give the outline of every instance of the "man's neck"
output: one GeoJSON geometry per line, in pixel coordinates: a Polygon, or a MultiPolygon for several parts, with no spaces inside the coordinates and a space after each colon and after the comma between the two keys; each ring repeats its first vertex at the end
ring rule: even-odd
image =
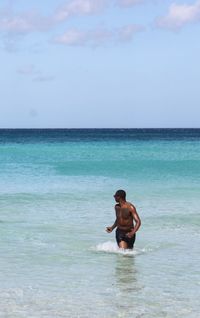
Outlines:
{"type": "Polygon", "coordinates": [[[120,206],[121,206],[126,203],[126,200],[120,200],[119,202],[120,206]]]}

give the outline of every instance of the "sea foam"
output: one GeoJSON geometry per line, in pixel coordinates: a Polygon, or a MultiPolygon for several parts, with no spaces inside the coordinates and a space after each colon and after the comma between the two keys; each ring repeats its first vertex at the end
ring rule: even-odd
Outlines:
{"type": "Polygon", "coordinates": [[[106,242],[102,243],[101,243],[96,246],[95,249],[97,251],[109,253],[113,253],[127,255],[133,256],[138,254],[140,253],[139,251],[134,249],[135,250],[127,249],[119,248],[117,244],[113,242],[109,241],[106,242]]]}

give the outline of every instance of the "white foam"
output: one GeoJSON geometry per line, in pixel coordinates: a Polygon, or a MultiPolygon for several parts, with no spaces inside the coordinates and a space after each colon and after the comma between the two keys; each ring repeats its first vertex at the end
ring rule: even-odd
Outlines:
{"type": "Polygon", "coordinates": [[[97,245],[95,248],[96,251],[99,251],[109,253],[114,253],[126,255],[131,255],[131,256],[139,254],[139,251],[135,249],[133,250],[129,249],[125,249],[119,248],[117,244],[110,241],[108,241],[97,245]]]}

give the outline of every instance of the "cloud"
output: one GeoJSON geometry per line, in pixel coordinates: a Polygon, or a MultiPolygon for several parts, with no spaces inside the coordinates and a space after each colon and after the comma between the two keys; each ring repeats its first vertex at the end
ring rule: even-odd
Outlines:
{"type": "Polygon", "coordinates": [[[36,11],[32,10],[18,14],[16,14],[11,10],[13,9],[5,9],[0,11],[0,31],[2,31],[8,34],[13,35],[20,35],[29,33],[37,31],[46,31],[52,25],[52,21],[51,18],[42,16],[36,11]]]}
{"type": "Polygon", "coordinates": [[[32,64],[28,64],[30,65],[26,65],[18,69],[17,72],[18,73],[24,76],[28,76],[32,78],[33,81],[38,82],[42,82],[51,81],[55,79],[55,76],[51,75],[47,75],[43,73],[43,72],[36,68],[36,66],[32,64]]]}
{"type": "Polygon", "coordinates": [[[118,29],[118,37],[119,41],[128,42],[132,40],[136,33],[143,31],[144,31],[144,27],[139,25],[131,24],[124,26],[118,29]]]}
{"type": "Polygon", "coordinates": [[[194,23],[195,22],[200,21],[200,0],[199,0],[192,4],[176,4],[174,3],[170,5],[168,14],[165,16],[161,17],[156,20],[156,23],[157,27],[175,30],[179,29],[185,25],[190,23],[194,23]]]}
{"type": "Polygon", "coordinates": [[[83,15],[88,15],[95,14],[101,12],[104,7],[106,6],[107,0],[72,0],[67,2],[63,5],[59,7],[56,11],[54,15],[54,20],[60,22],[65,20],[72,16],[83,15]]]}
{"type": "Polygon", "coordinates": [[[120,6],[121,7],[129,7],[139,4],[143,2],[143,0],[116,0],[116,4],[120,6]]]}
{"type": "Polygon", "coordinates": [[[62,44],[70,46],[84,46],[88,45],[93,46],[100,46],[106,43],[109,39],[112,40],[113,34],[113,33],[105,29],[99,29],[87,31],[83,31],[76,29],[69,29],[62,35],[55,38],[54,42],[60,44],[62,44]]]}
{"type": "Polygon", "coordinates": [[[75,29],[71,29],[67,30],[64,34],[55,38],[54,41],[55,43],[60,44],[71,46],[93,46],[97,47],[98,46],[102,46],[119,42],[130,42],[133,38],[135,34],[145,29],[142,26],[131,24],[119,28],[117,28],[110,30],[105,29],[101,28],[93,30],[85,31],[83,31],[75,29]]]}
{"type": "Polygon", "coordinates": [[[75,29],[69,29],[62,35],[55,38],[54,42],[61,44],[70,45],[84,45],[89,39],[89,33],[75,29]]]}
{"type": "Polygon", "coordinates": [[[34,32],[43,32],[49,30],[53,24],[51,17],[47,17],[40,15],[36,10],[31,10],[24,12],[19,13],[15,13],[10,6],[8,8],[0,9],[0,33],[2,36],[2,47],[7,51],[11,53],[17,51],[18,44],[25,36],[34,32]]]}
{"type": "MultiPolygon", "coordinates": [[[[52,30],[69,19],[76,16],[83,16],[99,14],[102,10],[107,9],[111,6],[119,5],[121,7],[127,7],[138,3],[144,0],[65,0],[64,4],[56,9],[48,16],[44,16],[35,10],[31,10],[17,13],[13,11],[12,5],[0,10],[0,32],[3,36],[3,42],[2,47],[10,52],[15,52],[17,49],[17,43],[24,38],[23,37],[35,32],[46,32],[52,30]]],[[[138,27],[130,24],[130,25],[116,29],[109,30],[101,28],[97,28],[89,31],[83,31],[76,29],[70,29],[63,34],[57,37],[54,42],[67,45],[82,45],[99,46],[107,44],[111,42],[130,41],[135,33],[139,31],[138,27]]]]}
{"type": "Polygon", "coordinates": [[[33,78],[34,83],[35,82],[44,82],[53,81],[55,78],[55,76],[51,75],[39,75],[33,78]]]}
{"type": "Polygon", "coordinates": [[[32,76],[33,75],[40,74],[40,70],[39,72],[33,64],[28,64],[30,65],[26,65],[18,69],[17,72],[22,75],[32,76]]]}
{"type": "Polygon", "coordinates": [[[48,30],[54,27],[58,24],[73,16],[86,15],[90,15],[98,13],[105,7],[108,0],[72,0],[67,2],[56,10],[49,16],[43,16],[35,10],[31,10],[19,13],[18,14],[14,13],[11,7],[2,9],[0,11],[0,31],[6,34],[11,35],[25,35],[34,32],[43,32],[48,30]]]}
{"type": "Polygon", "coordinates": [[[103,8],[105,8],[108,3],[108,0],[72,0],[68,1],[61,6],[56,9],[51,15],[47,16],[42,16],[39,12],[35,10],[31,10],[15,14],[11,6],[6,8],[0,9],[0,31],[11,34],[23,35],[34,32],[41,32],[46,31],[69,18],[75,16],[86,15],[90,15],[95,14],[101,12],[103,8]]]}
{"type": "Polygon", "coordinates": [[[45,32],[55,27],[62,22],[76,16],[80,16],[93,15],[101,13],[103,9],[107,8],[111,5],[117,4],[121,7],[126,7],[134,5],[144,0],[140,0],[80,0],[72,0],[66,1],[63,5],[58,7],[53,13],[48,16],[41,15],[37,10],[31,10],[19,13],[15,13],[12,8],[12,6],[2,9],[0,9],[0,32],[1,32],[8,37],[14,37],[26,35],[35,32],[45,32]]]}

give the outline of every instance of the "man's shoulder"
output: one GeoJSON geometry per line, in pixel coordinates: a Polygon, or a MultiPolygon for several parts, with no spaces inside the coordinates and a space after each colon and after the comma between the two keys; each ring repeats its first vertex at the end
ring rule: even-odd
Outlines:
{"type": "Polygon", "coordinates": [[[129,202],[127,202],[128,206],[132,209],[136,209],[133,203],[129,202]]]}
{"type": "Polygon", "coordinates": [[[128,206],[132,206],[133,204],[130,202],[126,201],[126,203],[128,206]]]}

